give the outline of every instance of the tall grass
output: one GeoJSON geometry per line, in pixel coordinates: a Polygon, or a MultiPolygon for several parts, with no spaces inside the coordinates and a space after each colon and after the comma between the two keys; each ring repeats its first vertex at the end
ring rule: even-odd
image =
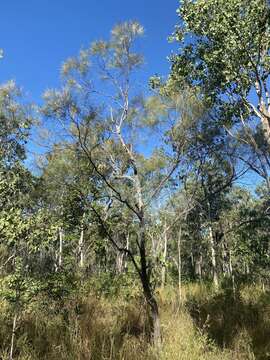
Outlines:
{"type": "MultiPolygon", "coordinates": [[[[177,290],[171,287],[166,288],[158,293],[161,315],[163,342],[162,349],[158,353],[149,345],[148,336],[148,327],[143,300],[137,297],[129,301],[121,297],[103,297],[90,293],[68,300],[60,311],[49,305],[45,308],[37,305],[21,314],[16,332],[15,351],[14,359],[23,360],[70,360],[177,360],[250,360],[254,359],[265,360],[270,359],[270,297],[268,293],[255,286],[249,287],[242,287],[236,295],[224,291],[214,292],[210,286],[193,284],[184,286],[183,293],[183,300],[179,303],[177,290]]],[[[7,305],[2,301],[0,309],[0,359],[8,360],[9,346],[12,328],[12,318],[8,316],[7,305]]]]}

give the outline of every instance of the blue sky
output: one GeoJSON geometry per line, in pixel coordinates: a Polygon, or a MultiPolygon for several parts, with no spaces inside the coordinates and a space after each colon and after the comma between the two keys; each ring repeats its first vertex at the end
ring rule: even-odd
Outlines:
{"type": "Polygon", "coordinates": [[[0,62],[1,76],[1,82],[13,78],[27,93],[28,98],[40,103],[41,95],[45,89],[57,86],[59,82],[59,71],[61,64],[66,58],[77,54],[80,48],[87,45],[94,40],[107,37],[111,28],[118,22],[133,19],[137,20],[145,27],[146,31],[144,39],[141,43],[141,49],[144,53],[146,58],[146,77],[155,73],[166,74],[169,69],[169,63],[166,58],[173,49],[172,44],[168,44],[167,39],[177,22],[176,10],[178,5],[178,0],[140,0],[134,1],[112,0],[10,0],[1,2],[0,41],[0,46],[4,51],[4,59],[0,62]]]}
{"type": "MultiPolygon", "coordinates": [[[[156,73],[163,75],[167,74],[169,70],[169,64],[167,57],[173,51],[174,46],[168,43],[167,38],[172,32],[178,20],[176,10],[179,4],[178,0],[140,0],[134,1],[114,0],[10,0],[1,2],[0,41],[0,46],[4,51],[4,57],[0,62],[0,83],[13,78],[23,88],[29,101],[41,102],[41,96],[45,89],[59,86],[59,73],[60,67],[64,60],[71,56],[76,55],[81,48],[88,45],[94,40],[102,38],[107,38],[112,27],[118,22],[133,19],[138,20],[146,29],[144,40],[140,42],[141,50],[145,55],[146,60],[145,73],[145,79],[156,73]]],[[[38,151],[37,147],[29,145],[33,151],[38,151]]]]}

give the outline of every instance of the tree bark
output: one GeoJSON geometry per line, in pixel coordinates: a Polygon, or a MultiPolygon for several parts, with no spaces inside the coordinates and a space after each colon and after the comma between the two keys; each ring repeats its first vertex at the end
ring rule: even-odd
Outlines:
{"type": "Polygon", "coordinates": [[[144,291],[144,295],[150,310],[149,315],[149,319],[151,335],[151,340],[154,345],[157,349],[159,349],[161,345],[161,337],[160,318],[159,311],[157,302],[155,298],[152,290],[149,285],[150,285],[148,279],[142,276],[142,283],[144,291]]]}
{"type": "Polygon", "coordinates": [[[150,279],[150,271],[151,269],[147,266],[146,255],[145,243],[146,239],[146,232],[144,218],[143,213],[140,220],[140,255],[141,269],[140,276],[144,294],[147,303],[150,309],[149,315],[149,319],[151,334],[151,339],[153,343],[156,348],[160,348],[161,344],[161,336],[160,319],[158,305],[154,295],[153,289],[151,288],[150,279]]]}

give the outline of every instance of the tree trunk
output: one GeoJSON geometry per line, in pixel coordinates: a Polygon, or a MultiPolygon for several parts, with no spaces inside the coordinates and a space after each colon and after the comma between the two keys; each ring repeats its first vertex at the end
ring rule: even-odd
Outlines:
{"type": "Polygon", "coordinates": [[[161,346],[161,336],[160,319],[158,307],[156,300],[153,297],[152,299],[152,303],[150,306],[151,310],[152,322],[152,326],[153,342],[156,348],[159,349],[161,346]]]}
{"type": "MultiPolygon", "coordinates": [[[[124,257],[125,255],[123,251],[121,251],[117,250],[116,255],[115,264],[116,272],[119,274],[121,274],[123,271],[124,257]]],[[[117,240],[118,243],[122,243],[122,241],[119,241],[119,234],[116,234],[117,240]]]]}
{"type": "Polygon", "coordinates": [[[213,280],[214,286],[217,290],[219,286],[219,284],[217,269],[216,252],[215,242],[213,234],[212,224],[211,226],[210,224],[209,229],[210,246],[211,252],[211,260],[212,266],[213,280]]]}
{"type": "Polygon", "coordinates": [[[197,274],[200,282],[202,281],[202,264],[203,258],[201,252],[201,251],[200,249],[199,258],[196,262],[196,276],[197,274]]]}
{"type": "Polygon", "coordinates": [[[236,293],[235,285],[235,281],[233,269],[232,262],[232,256],[231,249],[229,249],[229,270],[231,278],[232,283],[232,287],[234,298],[236,293]]]}
{"type": "Polygon", "coordinates": [[[160,319],[158,305],[156,300],[154,296],[154,292],[151,287],[150,280],[150,276],[151,270],[148,265],[146,259],[146,251],[145,247],[146,237],[146,232],[144,218],[142,213],[140,220],[140,248],[139,246],[140,254],[140,261],[141,265],[140,276],[141,281],[145,298],[150,310],[149,315],[149,319],[151,334],[151,339],[154,345],[158,349],[161,345],[161,338],[160,319]]]}
{"type": "Polygon", "coordinates": [[[191,275],[192,279],[195,279],[196,277],[196,268],[194,258],[193,249],[191,249],[190,256],[190,267],[191,275]]]}
{"type": "Polygon", "coordinates": [[[123,271],[123,262],[124,254],[123,252],[119,252],[118,250],[116,257],[116,267],[117,273],[121,274],[123,271]]]}
{"type": "Polygon", "coordinates": [[[233,275],[233,271],[232,260],[232,256],[230,248],[229,250],[229,254],[228,252],[229,256],[229,270],[231,277],[233,275]]]}
{"type": "MultiPolygon", "coordinates": [[[[164,242],[163,259],[162,264],[161,281],[161,285],[162,289],[164,289],[166,281],[166,268],[167,250],[167,241],[168,243],[167,234],[167,230],[165,229],[164,236],[164,242]]],[[[165,222],[165,227],[166,229],[166,224],[165,222]]]]}
{"type": "MultiPolygon", "coordinates": [[[[127,257],[125,255],[124,260],[125,258],[124,265],[124,271],[127,271],[128,267],[127,257]]],[[[129,233],[127,234],[126,243],[126,249],[129,250],[129,233]]]]}
{"type": "Polygon", "coordinates": [[[11,339],[10,352],[9,356],[9,360],[13,360],[13,356],[14,348],[15,337],[17,321],[17,314],[15,314],[13,320],[12,334],[11,339]]]}
{"type": "Polygon", "coordinates": [[[270,118],[270,114],[268,115],[268,114],[266,115],[268,116],[264,116],[260,116],[261,121],[264,134],[265,139],[270,149],[270,126],[269,122],[268,117],[266,117],[269,116],[270,118]]]}
{"type": "Polygon", "coordinates": [[[79,258],[80,256],[79,264],[80,268],[83,268],[84,266],[84,248],[83,250],[84,244],[84,229],[82,226],[81,230],[79,242],[79,258]]]}
{"type": "Polygon", "coordinates": [[[182,270],[181,253],[181,242],[182,232],[182,228],[180,227],[179,229],[177,245],[178,251],[178,282],[179,298],[180,303],[182,300],[182,270]]]}
{"type": "Polygon", "coordinates": [[[161,345],[161,336],[160,319],[158,305],[153,293],[152,289],[150,287],[149,280],[142,277],[142,283],[144,291],[144,295],[146,300],[149,307],[149,319],[151,335],[151,340],[154,345],[157,349],[159,349],[161,345]]]}
{"type": "Polygon", "coordinates": [[[62,265],[62,261],[63,245],[63,231],[61,227],[59,230],[59,252],[58,265],[60,269],[62,265]]]}

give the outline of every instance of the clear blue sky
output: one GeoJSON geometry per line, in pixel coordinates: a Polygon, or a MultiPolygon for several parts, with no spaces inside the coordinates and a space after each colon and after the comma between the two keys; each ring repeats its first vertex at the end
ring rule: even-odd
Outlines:
{"type": "MultiPolygon", "coordinates": [[[[28,99],[39,103],[43,92],[48,88],[57,87],[59,83],[59,72],[61,64],[67,58],[77,54],[80,49],[96,39],[107,38],[110,30],[118,22],[133,19],[138,20],[146,29],[145,37],[141,43],[141,50],[145,55],[146,61],[145,74],[146,78],[156,73],[163,75],[167,74],[169,70],[169,63],[167,57],[173,49],[174,45],[167,43],[167,38],[172,32],[178,20],[176,10],[179,4],[179,0],[139,0],[135,1],[121,0],[7,0],[1,2],[0,41],[0,46],[4,51],[4,58],[0,63],[0,83],[13,78],[24,90],[27,94],[28,99]]],[[[37,150],[34,145],[32,150],[37,150]]]]}
{"type": "Polygon", "coordinates": [[[145,37],[141,46],[147,60],[146,75],[151,75],[155,73],[166,74],[169,68],[169,64],[166,58],[172,50],[173,46],[167,42],[167,36],[171,34],[177,21],[176,11],[178,4],[178,0],[139,0],[135,1],[115,0],[9,0],[1,2],[0,41],[0,46],[4,51],[4,58],[0,63],[1,74],[0,83],[12,78],[28,92],[29,98],[39,102],[41,95],[45,89],[57,86],[59,82],[59,71],[61,63],[68,57],[77,54],[80,48],[87,45],[93,40],[107,37],[114,24],[121,21],[133,19],[138,20],[146,29],[145,37]]]}

